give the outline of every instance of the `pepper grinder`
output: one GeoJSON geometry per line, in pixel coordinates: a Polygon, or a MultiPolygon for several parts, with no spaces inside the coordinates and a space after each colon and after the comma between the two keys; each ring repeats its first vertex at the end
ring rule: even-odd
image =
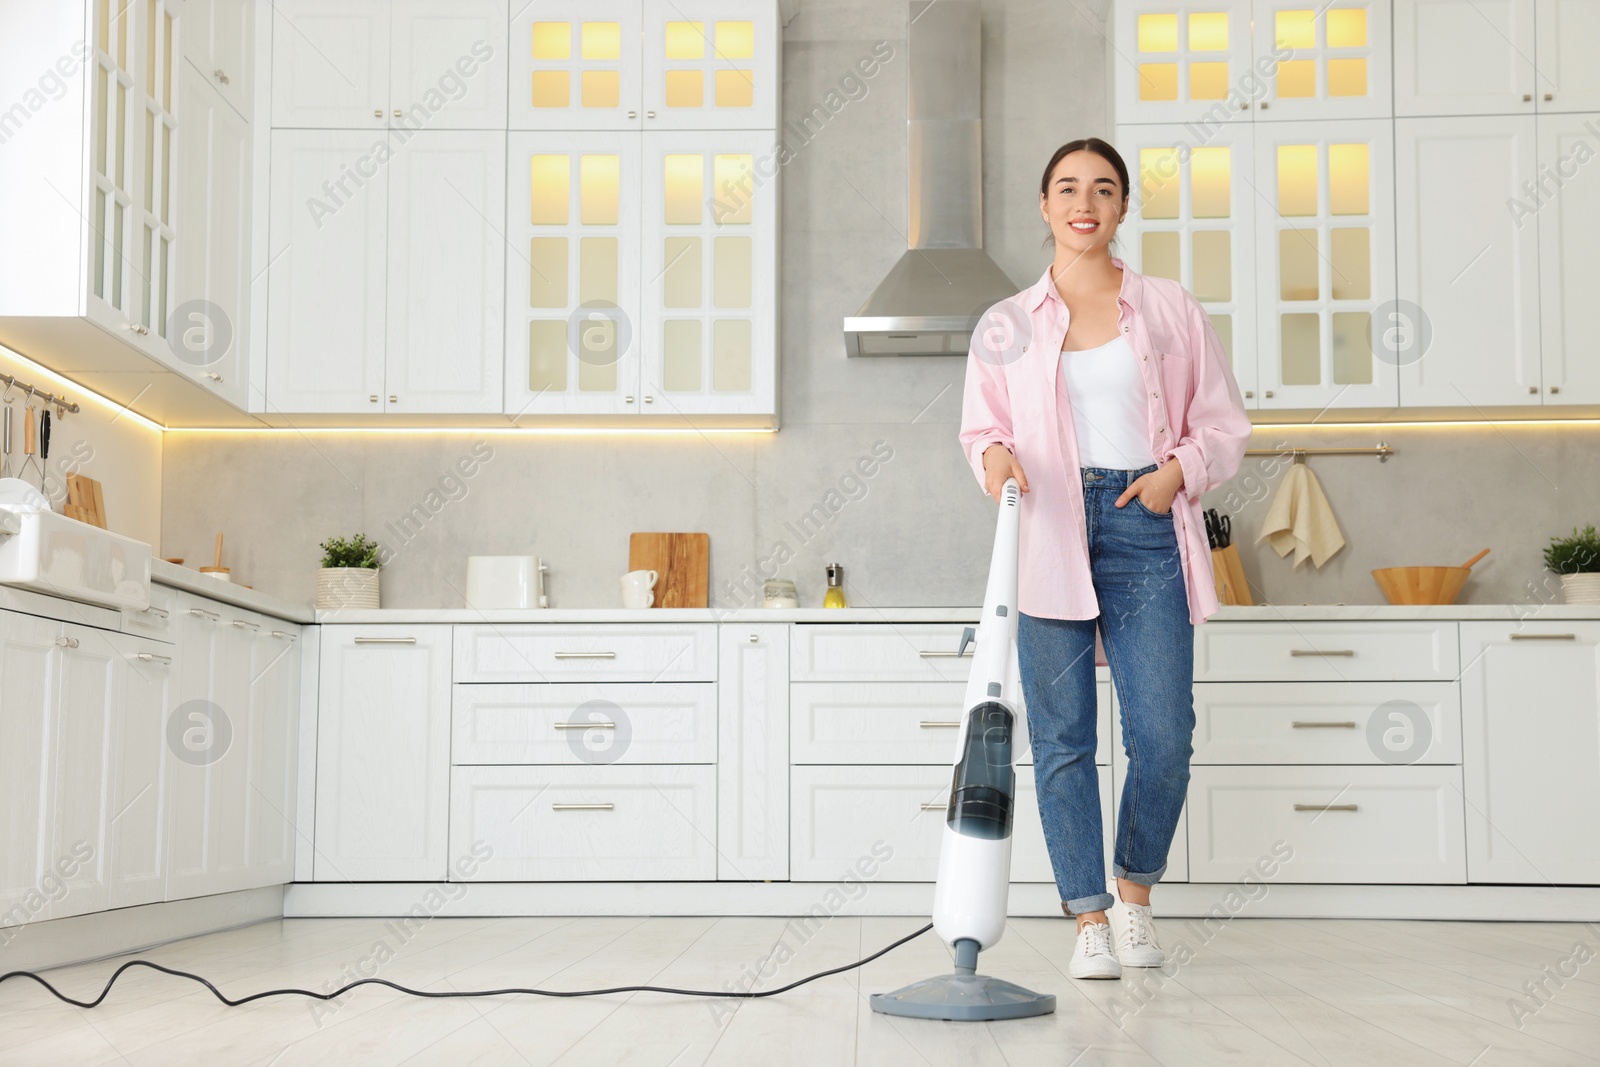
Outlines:
{"type": "Polygon", "coordinates": [[[827,579],[827,587],[823,601],[823,608],[843,608],[847,606],[844,592],[842,588],[842,565],[835,563],[827,565],[826,569],[827,579]]]}

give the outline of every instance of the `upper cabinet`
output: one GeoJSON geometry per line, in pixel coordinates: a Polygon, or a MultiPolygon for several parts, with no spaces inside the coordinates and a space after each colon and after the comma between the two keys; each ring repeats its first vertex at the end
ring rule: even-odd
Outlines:
{"type": "Polygon", "coordinates": [[[272,126],[276,128],[504,129],[506,124],[507,5],[483,0],[356,0],[332,6],[321,0],[277,0],[272,11],[272,126]]]}
{"type": "Polygon", "coordinates": [[[213,85],[220,97],[242,116],[249,117],[253,98],[254,40],[249,28],[255,19],[253,0],[184,0],[183,56],[213,85]]]}
{"type": "Polygon", "coordinates": [[[1388,0],[1337,0],[1327,7],[1285,0],[1220,0],[1211,3],[1159,2],[1152,0],[1116,0],[1115,31],[1118,51],[1130,61],[1115,63],[1116,111],[1118,124],[1250,121],[1386,117],[1391,113],[1390,12],[1388,0]]]}
{"type": "Polygon", "coordinates": [[[512,25],[510,128],[532,130],[708,130],[777,128],[779,42],[775,4],[748,0],[705,0],[695,5],[657,0],[559,0],[524,7],[512,25]]]}

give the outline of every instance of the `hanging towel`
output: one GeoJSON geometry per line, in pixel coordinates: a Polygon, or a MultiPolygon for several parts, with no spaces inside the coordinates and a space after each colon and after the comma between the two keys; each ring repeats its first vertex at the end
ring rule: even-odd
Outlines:
{"type": "Polygon", "coordinates": [[[1294,567],[1298,567],[1309,555],[1317,569],[1342,548],[1345,542],[1330,505],[1315,476],[1304,462],[1294,462],[1285,474],[1271,503],[1256,542],[1266,539],[1282,558],[1291,551],[1295,552],[1294,567]]]}

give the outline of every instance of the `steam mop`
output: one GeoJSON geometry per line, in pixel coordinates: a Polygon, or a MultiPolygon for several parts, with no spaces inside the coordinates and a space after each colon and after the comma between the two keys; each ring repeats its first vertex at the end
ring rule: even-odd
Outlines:
{"type": "Polygon", "coordinates": [[[871,995],[871,1008],[879,1013],[927,1019],[981,1021],[1029,1017],[1055,1011],[1055,995],[1037,993],[1006,980],[975,973],[979,952],[995,945],[1003,935],[1008,898],[1015,787],[1013,740],[1015,733],[1018,681],[1012,670],[1017,627],[1016,604],[1020,490],[1015,479],[1008,479],[1002,489],[997,529],[980,625],[964,630],[958,654],[975,638],[972,667],[967,685],[934,894],[933,927],[955,953],[955,972],[923,980],[891,992],[871,995]]]}

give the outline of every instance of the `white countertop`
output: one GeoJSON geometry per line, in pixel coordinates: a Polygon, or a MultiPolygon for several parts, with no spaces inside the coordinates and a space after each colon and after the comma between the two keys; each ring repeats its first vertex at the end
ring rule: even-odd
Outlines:
{"type": "Polygon", "coordinates": [[[297,623],[308,624],[316,621],[312,606],[307,603],[297,603],[204,574],[193,568],[170,563],[158,558],[151,558],[151,578],[153,582],[191,592],[219,601],[297,623]]]}
{"type": "MultiPolygon", "coordinates": [[[[720,610],[715,608],[639,609],[611,608],[490,609],[442,608],[406,608],[367,610],[316,610],[315,621],[324,624],[443,623],[507,624],[511,623],[710,622],[743,623],[772,622],[894,623],[976,622],[982,607],[966,607],[878,607],[720,610]]],[[[1210,617],[1209,622],[1251,621],[1532,619],[1537,621],[1600,619],[1600,605],[1470,604],[1408,606],[1365,604],[1349,604],[1226,606],[1210,617]]]]}

